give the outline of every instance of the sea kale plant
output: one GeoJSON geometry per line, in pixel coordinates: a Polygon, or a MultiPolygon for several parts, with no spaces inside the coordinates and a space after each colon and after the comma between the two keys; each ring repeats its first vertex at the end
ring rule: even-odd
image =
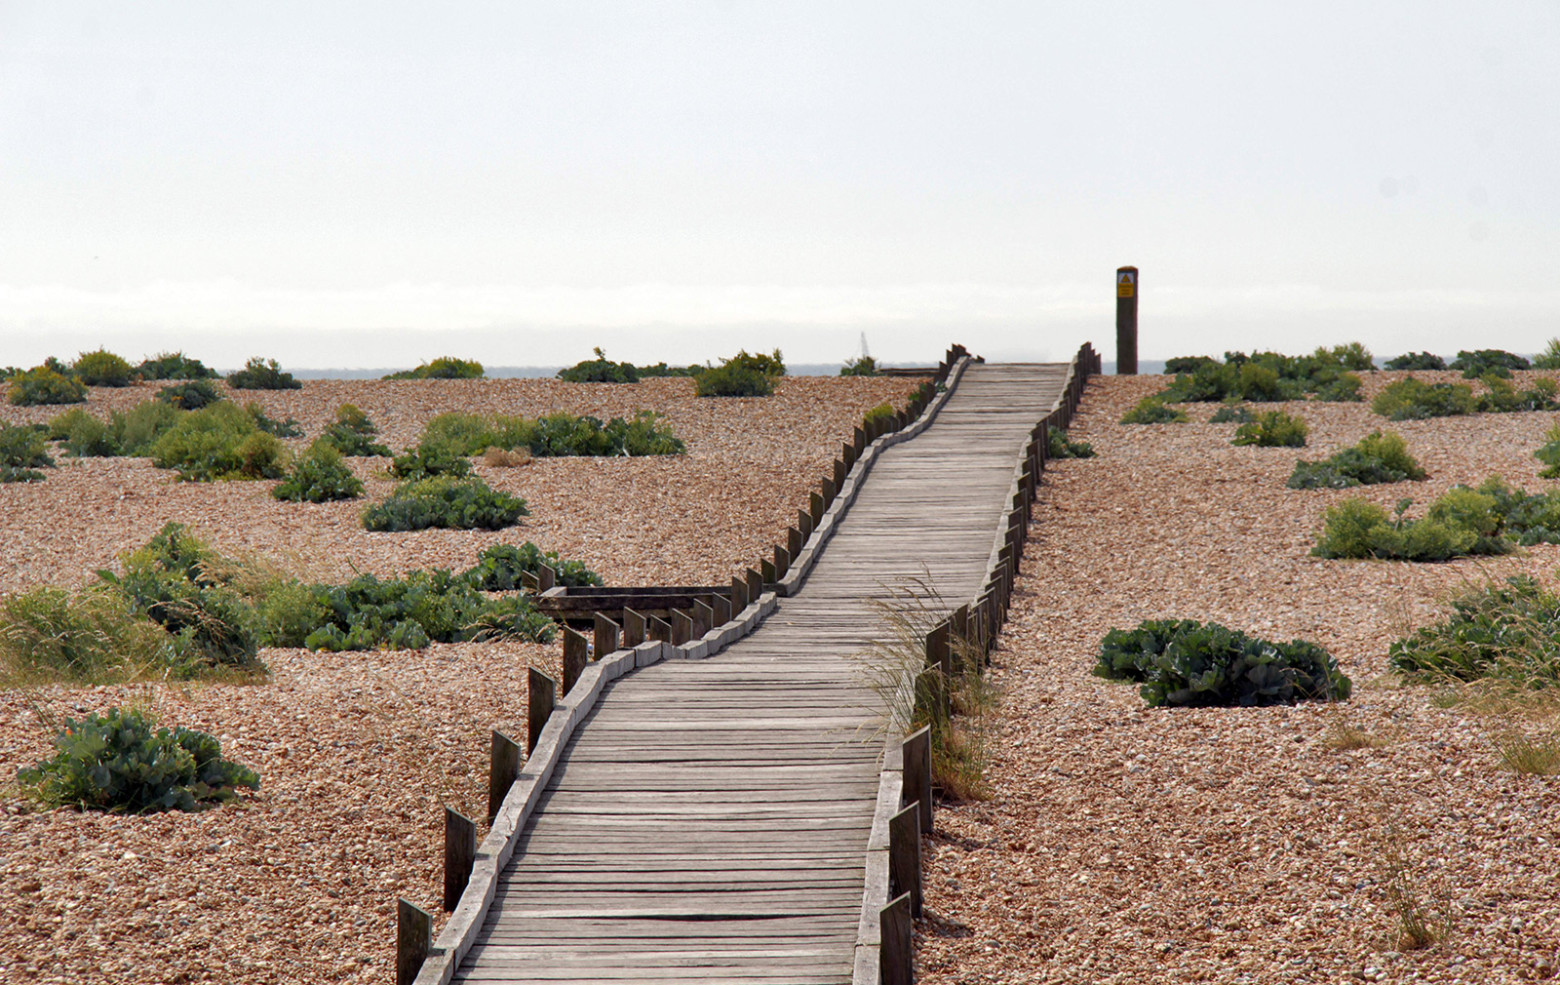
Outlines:
{"type": "Polygon", "coordinates": [[[1353,446],[1342,449],[1329,458],[1321,461],[1298,461],[1287,483],[1288,487],[1294,489],[1328,488],[1338,489],[1364,485],[1423,480],[1426,474],[1409,452],[1405,440],[1395,432],[1374,431],[1353,446]]]}
{"type": "Polygon", "coordinates": [[[406,482],[397,487],[386,500],[365,509],[362,515],[363,526],[369,531],[408,531],[432,528],[461,529],[499,529],[513,525],[529,511],[523,499],[492,489],[480,478],[439,475],[431,478],[406,482]]]}
{"type": "Polygon", "coordinates": [[[508,591],[522,589],[522,573],[536,574],[543,563],[551,567],[557,572],[557,584],[573,587],[603,585],[603,579],[580,561],[562,559],[557,551],[543,552],[532,542],[526,542],[518,547],[506,544],[494,545],[481,552],[475,565],[463,574],[475,587],[488,591],[508,591]]]}

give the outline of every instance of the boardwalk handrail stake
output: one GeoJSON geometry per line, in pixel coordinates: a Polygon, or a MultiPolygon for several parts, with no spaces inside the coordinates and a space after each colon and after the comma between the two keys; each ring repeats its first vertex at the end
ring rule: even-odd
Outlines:
{"type": "Polygon", "coordinates": [[[907,735],[900,744],[903,766],[902,807],[912,803],[919,803],[919,831],[929,834],[933,831],[933,811],[931,773],[931,731],[929,727],[923,727],[907,735]]]}
{"type": "Polygon", "coordinates": [[[492,733],[490,760],[489,783],[488,824],[492,823],[511,787],[520,774],[520,747],[515,741],[495,729],[492,733]]]}
{"type": "Polygon", "coordinates": [[[913,918],[920,918],[922,911],[922,898],[920,852],[920,803],[911,803],[892,816],[889,822],[890,848],[890,894],[907,893],[911,896],[911,913],[913,918]]]}
{"type": "Polygon", "coordinates": [[[594,616],[594,657],[598,660],[619,648],[619,642],[621,638],[621,626],[600,612],[596,612],[594,616]]]}
{"type": "Polygon", "coordinates": [[[528,756],[534,749],[555,705],[556,693],[556,682],[549,676],[534,668],[529,668],[528,684],[527,744],[526,751],[528,756]]]}
{"type": "Polygon", "coordinates": [[[432,945],[432,918],[430,914],[406,899],[398,899],[397,924],[396,985],[412,985],[430,953],[432,945]]]}
{"type": "Polygon", "coordinates": [[[590,643],[586,636],[566,626],[563,629],[563,643],[561,695],[566,696],[572,689],[587,665],[590,643]]]}
{"type": "Polygon", "coordinates": [[[453,912],[469,880],[475,859],[477,842],[475,821],[446,806],[445,811],[445,845],[443,891],[442,905],[445,912],[453,912]]]}
{"type": "Polygon", "coordinates": [[[881,957],[880,972],[882,985],[913,985],[914,979],[913,946],[913,919],[911,913],[911,896],[905,892],[880,910],[881,957]]]}

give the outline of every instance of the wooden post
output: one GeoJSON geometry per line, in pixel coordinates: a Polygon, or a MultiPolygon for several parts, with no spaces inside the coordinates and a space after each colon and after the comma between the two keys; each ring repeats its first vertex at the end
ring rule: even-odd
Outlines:
{"type": "Polygon", "coordinates": [[[528,684],[527,744],[526,751],[528,757],[534,749],[555,705],[556,683],[552,678],[534,668],[530,668],[528,684]]]}
{"type": "Polygon", "coordinates": [[[631,609],[625,608],[622,645],[624,649],[631,649],[646,641],[647,635],[647,621],[646,616],[631,609]]]}
{"type": "Polygon", "coordinates": [[[913,928],[912,905],[910,895],[906,893],[901,895],[880,910],[880,969],[879,976],[881,985],[914,985],[913,928]]]}
{"type": "Polygon", "coordinates": [[[1116,273],[1117,299],[1116,317],[1117,375],[1136,375],[1138,371],[1138,328],[1137,321],[1139,282],[1139,272],[1135,266],[1119,267],[1116,273]]]}
{"type": "Polygon", "coordinates": [[[930,728],[923,727],[906,736],[902,743],[903,781],[901,807],[916,801],[920,806],[919,826],[922,832],[931,833],[933,829],[933,815],[931,769],[931,751],[930,728]]]}
{"type": "Polygon", "coordinates": [[[537,593],[539,583],[537,575],[535,573],[523,570],[520,574],[520,578],[522,589],[533,593],[537,593]]]}
{"type": "Polygon", "coordinates": [[[733,576],[731,584],[731,604],[733,617],[751,604],[748,595],[748,587],[745,579],[733,576]]]}
{"type": "Polygon", "coordinates": [[[538,583],[538,592],[546,592],[556,586],[557,578],[557,573],[555,569],[547,564],[543,563],[539,565],[537,573],[538,583]]]}
{"type": "Polygon", "coordinates": [[[913,803],[891,817],[889,823],[890,896],[905,892],[911,896],[911,917],[920,918],[922,910],[919,822],[920,808],[918,803],[913,803]]]}
{"type": "Polygon", "coordinates": [[[621,637],[621,626],[598,611],[594,616],[594,638],[595,656],[598,660],[619,649],[621,637]]]}
{"type": "Polygon", "coordinates": [[[944,673],[951,675],[951,648],[949,638],[951,624],[945,619],[932,629],[926,636],[925,645],[926,666],[940,666],[944,673]]]}
{"type": "Polygon", "coordinates": [[[951,717],[951,696],[950,679],[944,675],[941,665],[928,666],[916,677],[916,713],[928,715],[936,722],[947,722],[951,717]]]}
{"type": "Polygon", "coordinates": [[[666,643],[673,643],[673,630],[671,624],[667,621],[653,616],[648,619],[648,633],[651,640],[666,643]]]}
{"type": "Polygon", "coordinates": [[[475,822],[452,809],[445,807],[445,842],[443,896],[442,904],[445,912],[454,912],[468,883],[475,859],[477,842],[475,822]]]}
{"type": "Polygon", "coordinates": [[[521,751],[518,743],[494,729],[491,740],[488,809],[488,821],[490,825],[502,806],[503,801],[520,772],[521,751]]]}
{"type": "Polygon", "coordinates": [[[799,556],[803,548],[805,542],[805,538],[799,528],[795,526],[787,527],[787,549],[792,559],[799,556]]]}
{"type": "Polygon", "coordinates": [[[759,564],[759,573],[761,581],[761,585],[769,585],[778,582],[778,570],[773,562],[767,559],[760,559],[759,564]]]}
{"type": "Polygon", "coordinates": [[[822,519],[824,513],[827,508],[827,504],[821,494],[813,491],[809,496],[811,523],[810,529],[815,529],[822,519]]]}
{"type": "Polygon", "coordinates": [[[859,459],[867,444],[867,436],[864,430],[859,427],[854,427],[852,441],[856,455],[859,459]]]}
{"type": "Polygon", "coordinates": [[[710,596],[710,601],[713,617],[712,629],[730,622],[733,615],[732,600],[724,595],[710,596]]]}
{"type": "Polygon", "coordinates": [[[842,451],[841,458],[845,463],[847,470],[853,466],[857,457],[856,449],[853,443],[842,443],[842,451]]]}
{"type": "Polygon", "coordinates": [[[969,642],[970,638],[969,625],[970,605],[966,603],[953,611],[950,617],[952,637],[969,642]]]}
{"type": "Polygon", "coordinates": [[[431,951],[432,941],[432,916],[406,899],[398,899],[397,918],[396,985],[412,985],[431,951]]]}
{"type": "Polygon", "coordinates": [[[832,504],[837,493],[837,489],[831,478],[826,478],[820,481],[821,495],[825,508],[832,504]]]}
{"type": "Polygon", "coordinates": [[[715,610],[712,606],[701,600],[695,599],[693,605],[694,637],[702,637],[717,625],[715,610]]]}
{"type": "Polygon", "coordinates": [[[833,481],[836,488],[842,488],[844,484],[848,470],[848,467],[842,459],[836,458],[833,462],[833,481]]]}
{"type": "Polygon", "coordinates": [[[777,545],[774,548],[774,564],[777,575],[777,579],[785,577],[789,569],[792,555],[788,548],[784,548],[777,545]]]}
{"type": "Polygon", "coordinates": [[[764,579],[761,573],[750,568],[746,571],[746,585],[748,593],[748,604],[756,603],[763,593],[764,579]]]}
{"type": "Polygon", "coordinates": [[[589,662],[589,642],[584,635],[564,625],[563,630],[563,642],[561,696],[565,696],[570,692],[589,662]]]}
{"type": "Polygon", "coordinates": [[[688,642],[694,637],[695,621],[691,614],[682,610],[673,610],[671,614],[671,641],[673,645],[680,646],[688,642]]]}

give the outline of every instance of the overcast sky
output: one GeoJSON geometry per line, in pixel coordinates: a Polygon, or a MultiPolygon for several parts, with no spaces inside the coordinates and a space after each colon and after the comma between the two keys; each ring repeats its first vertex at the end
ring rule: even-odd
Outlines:
{"type": "Polygon", "coordinates": [[[132,358],[177,347],[221,367],[260,353],[294,367],[407,365],[446,353],[502,365],[574,363],[600,343],[617,359],[691,361],[777,345],[793,363],[843,361],[865,336],[875,357],[930,361],[952,340],[996,358],[1062,358],[1087,338],[1114,357],[1114,268],[1140,266],[1142,357],[1267,347],[1292,352],[1359,338],[1379,355],[1490,346],[1533,352],[1560,331],[1560,3],[1152,3],[675,2],[339,3],[0,3],[0,364],[27,364],[104,345],[132,358]]]}

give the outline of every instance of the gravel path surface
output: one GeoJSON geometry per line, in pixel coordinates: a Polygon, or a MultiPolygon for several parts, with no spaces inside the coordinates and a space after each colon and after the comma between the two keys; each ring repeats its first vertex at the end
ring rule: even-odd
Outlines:
{"type": "MultiPolygon", "coordinates": [[[[0,691],[0,982],[392,982],[396,897],[404,896],[437,913],[442,876],[443,804],[485,822],[489,730],[524,736],[527,665],[558,675],[558,646],[457,644],[391,653],[312,654],[302,650],[262,650],[274,677],[268,684],[34,688],[0,691]],[[241,803],[202,813],[124,817],[37,810],[16,800],[15,770],[48,755],[55,722],[132,701],[148,703],[166,724],[200,728],[220,737],[225,755],[260,771],[262,788],[241,803]]],[[[312,437],[345,401],[366,410],[394,449],[415,441],[431,415],[457,409],[533,415],[556,409],[607,417],[646,408],[665,412],[690,453],[665,459],[551,459],[515,469],[476,469],[494,485],[527,497],[533,516],[507,531],[367,534],[356,521],[364,502],[318,505],[277,503],[268,494],[271,483],[177,483],[142,459],[65,460],[43,483],[0,485],[0,592],[43,583],[75,585],[172,519],[190,524],[225,551],[258,551],[309,577],[336,578],[358,570],[385,574],[427,566],[465,567],[489,543],[531,541],[585,561],[614,584],[706,584],[723,582],[774,544],[867,409],[886,401],[902,403],[919,379],[786,379],[768,400],[699,400],[686,379],[621,387],[538,381],[305,382],[302,391],[249,393],[273,417],[296,416],[312,437]]],[[[150,397],[155,387],[94,391],[88,408],[99,415],[150,397]]],[[[2,407],[0,419],[45,421],[61,409],[2,407]]],[[[355,461],[374,499],[392,485],[373,476],[384,460],[355,461]]]]}
{"type": "MultiPolygon", "coordinates": [[[[1554,414],[1520,413],[1388,425],[1362,404],[1289,404],[1312,425],[1309,448],[1269,449],[1230,446],[1234,424],[1118,425],[1119,416],[1166,378],[1104,378],[1091,384],[1071,436],[1095,443],[1099,458],[1051,463],[1012,613],[992,673],[1003,699],[990,734],[992,800],[940,809],[928,864],[927,909],[919,951],[923,982],[1160,982],[1523,981],[1554,976],[1560,934],[1560,778],[1523,776],[1500,768],[1490,737],[1505,729],[1541,730],[1548,726],[1438,707],[1432,689],[1398,685],[1385,663],[1389,641],[1437,618],[1447,593],[1469,582],[1523,571],[1549,579],[1560,564],[1560,546],[1538,546],[1516,556],[1436,565],[1327,561],[1307,556],[1325,506],[1354,494],[1391,506],[1405,496],[1423,505],[1450,486],[1499,474],[1531,491],[1545,486],[1532,455],[1554,414]],[[1332,650],[1357,687],[1347,705],[1257,709],[1146,709],[1133,688],[1090,676],[1100,638],[1108,630],[1164,616],[1215,620],[1271,639],[1312,639],[1332,650]],[[1341,491],[1291,491],[1283,487],[1297,457],[1322,458],[1383,426],[1399,430],[1430,475],[1424,482],[1341,491]],[[1424,908],[1448,920],[1447,939],[1427,949],[1405,950],[1384,885],[1394,871],[1407,873],[1424,908]],[[1381,745],[1350,750],[1336,748],[1345,729],[1360,730],[1381,745]]],[[[1378,373],[1367,380],[1367,396],[1403,374],[1378,373]]],[[[1194,422],[1206,421],[1214,405],[1190,405],[1194,422]]]]}

